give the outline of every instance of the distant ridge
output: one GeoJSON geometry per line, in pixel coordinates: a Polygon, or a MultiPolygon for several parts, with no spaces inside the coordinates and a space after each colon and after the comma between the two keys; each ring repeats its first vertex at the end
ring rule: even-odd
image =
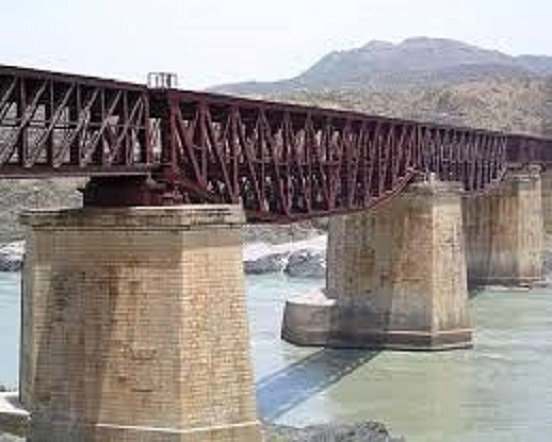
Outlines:
{"type": "Polygon", "coordinates": [[[519,78],[552,75],[552,57],[531,55],[513,56],[494,50],[485,49],[454,40],[422,37],[414,37],[397,44],[381,41],[372,41],[361,47],[349,50],[331,52],[325,56],[299,76],[290,79],[273,82],[247,82],[215,86],[209,90],[220,92],[248,95],[268,95],[295,92],[304,90],[315,91],[338,89],[390,88],[408,86],[439,86],[455,84],[492,77],[514,77],[519,78]]]}

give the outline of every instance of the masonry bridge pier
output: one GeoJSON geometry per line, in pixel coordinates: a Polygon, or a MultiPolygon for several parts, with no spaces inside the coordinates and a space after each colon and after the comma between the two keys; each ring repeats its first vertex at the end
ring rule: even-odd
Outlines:
{"type": "Polygon", "coordinates": [[[537,165],[507,171],[500,184],[484,195],[466,195],[458,183],[437,181],[431,179],[410,183],[403,193],[375,210],[366,213],[338,216],[330,220],[327,259],[327,283],[324,292],[296,296],[287,302],[284,315],[282,335],[285,340],[301,345],[382,348],[406,350],[441,350],[470,347],[472,343],[472,325],[469,317],[468,286],[500,285],[515,286],[531,286],[543,280],[544,229],[540,169],[537,165]]]}
{"type": "Polygon", "coordinates": [[[26,228],[26,260],[22,277],[22,322],[20,400],[30,413],[30,441],[256,442],[261,440],[251,366],[241,258],[241,226],[246,222],[283,223],[323,216],[330,217],[326,290],[318,294],[299,296],[287,301],[282,328],[283,339],[301,345],[436,350],[470,347],[473,328],[469,316],[467,284],[531,285],[541,281],[544,228],[552,225],[552,176],[546,169],[552,157],[552,141],[536,137],[392,119],[355,113],[201,93],[163,88],[0,65],[0,179],[87,176],[83,209],[30,211],[20,217],[26,228]]]}

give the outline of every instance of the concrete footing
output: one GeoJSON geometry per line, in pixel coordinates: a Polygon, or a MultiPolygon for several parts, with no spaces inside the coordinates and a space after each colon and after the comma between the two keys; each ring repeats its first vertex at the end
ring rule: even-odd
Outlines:
{"type": "Polygon", "coordinates": [[[281,337],[295,344],[337,347],[354,347],[432,350],[440,350],[470,347],[472,342],[472,334],[467,307],[467,284],[463,237],[460,191],[459,185],[431,181],[411,184],[406,192],[396,197],[373,213],[348,215],[332,218],[330,222],[327,268],[327,289],[322,293],[297,297],[289,300],[285,308],[281,337]]]}
{"type": "Polygon", "coordinates": [[[436,331],[390,330],[371,324],[370,318],[373,313],[369,311],[363,312],[356,306],[344,306],[336,303],[336,299],[322,292],[296,296],[286,301],[282,331],[282,338],[291,343],[302,346],[319,346],[339,348],[365,348],[419,351],[428,351],[445,350],[471,347],[472,333],[472,328],[436,331]],[[335,326],[344,322],[348,322],[347,327],[335,326]]]}
{"type": "Polygon", "coordinates": [[[466,242],[466,250],[469,284],[476,286],[492,285],[531,286],[543,280],[544,229],[540,171],[538,166],[509,171],[498,188],[489,194],[473,197],[466,197],[463,202],[463,211],[466,242]]]}
{"type": "Polygon", "coordinates": [[[21,389],[21,400],[31,412],[30,441],[35,442],[139,441],[144,442],[259,442],[261,438],[256,412],[246,316],[241,258],[241,228],[243,217],[240,207],[231,206],[183,206],[167,208],[91,209],[27,213],[22,218],[27,227],[27,259],[24,272],[21,389]]]}

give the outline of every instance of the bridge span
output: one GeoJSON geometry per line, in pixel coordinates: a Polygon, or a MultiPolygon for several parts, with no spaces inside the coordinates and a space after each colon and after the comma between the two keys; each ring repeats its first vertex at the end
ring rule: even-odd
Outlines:
{"type": "Polygon", "coordinates": [[[319,293],[295,296],[285,304],[281,336],[293,344],[346,348],[353,347],[404,350],[448,350],[471,347],[473,329],[469,315],[468,284],[536,285],[543,278],[544,231],[552,225],[552,174],[546,170],[552,160],[552,141],[540,137],[393,119],[351,112],[248,99],[12,67],[0,66],[0,179],[87,176],[83,208],[24,212],[21,219],[26,226],[26,259],[23,272],[20,400],[30,413],[31,441],[257,442],[261,440],[250,361],[241,254],[241,226],[246,222],[289,222],[321,216],[330,216],[326,283],[319,293]]]}
{"type": "Polygon", "coordinates": [[[87,176],[92,178],[85,197],[86,205],[117,206],[187,203],[242,204],[249,222],[287,222],[300,219],[366,210],[402,190],[413,177],[433,173],[441,180],[461,182],[465,191],[471,193],[484,191],[501,179],[510,163],[546,163],[552,160],[552,141],[535,137],[381,117],[354,112],[295,105],[173,89],[152,88],[139,84],[4,66],[0,66],[0,178],[25,177],[87,176]]]}

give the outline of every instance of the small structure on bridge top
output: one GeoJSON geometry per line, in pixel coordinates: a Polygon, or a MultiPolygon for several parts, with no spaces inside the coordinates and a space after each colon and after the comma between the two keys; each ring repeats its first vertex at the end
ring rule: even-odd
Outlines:
{"type": "Polygon", "coordinates": [[[148,73],[148,79],[147,83],[149,88],[156,89],[176,89],[178,86],[178,78],[177,74],[173,73],[161,72],[148,73]]]}

